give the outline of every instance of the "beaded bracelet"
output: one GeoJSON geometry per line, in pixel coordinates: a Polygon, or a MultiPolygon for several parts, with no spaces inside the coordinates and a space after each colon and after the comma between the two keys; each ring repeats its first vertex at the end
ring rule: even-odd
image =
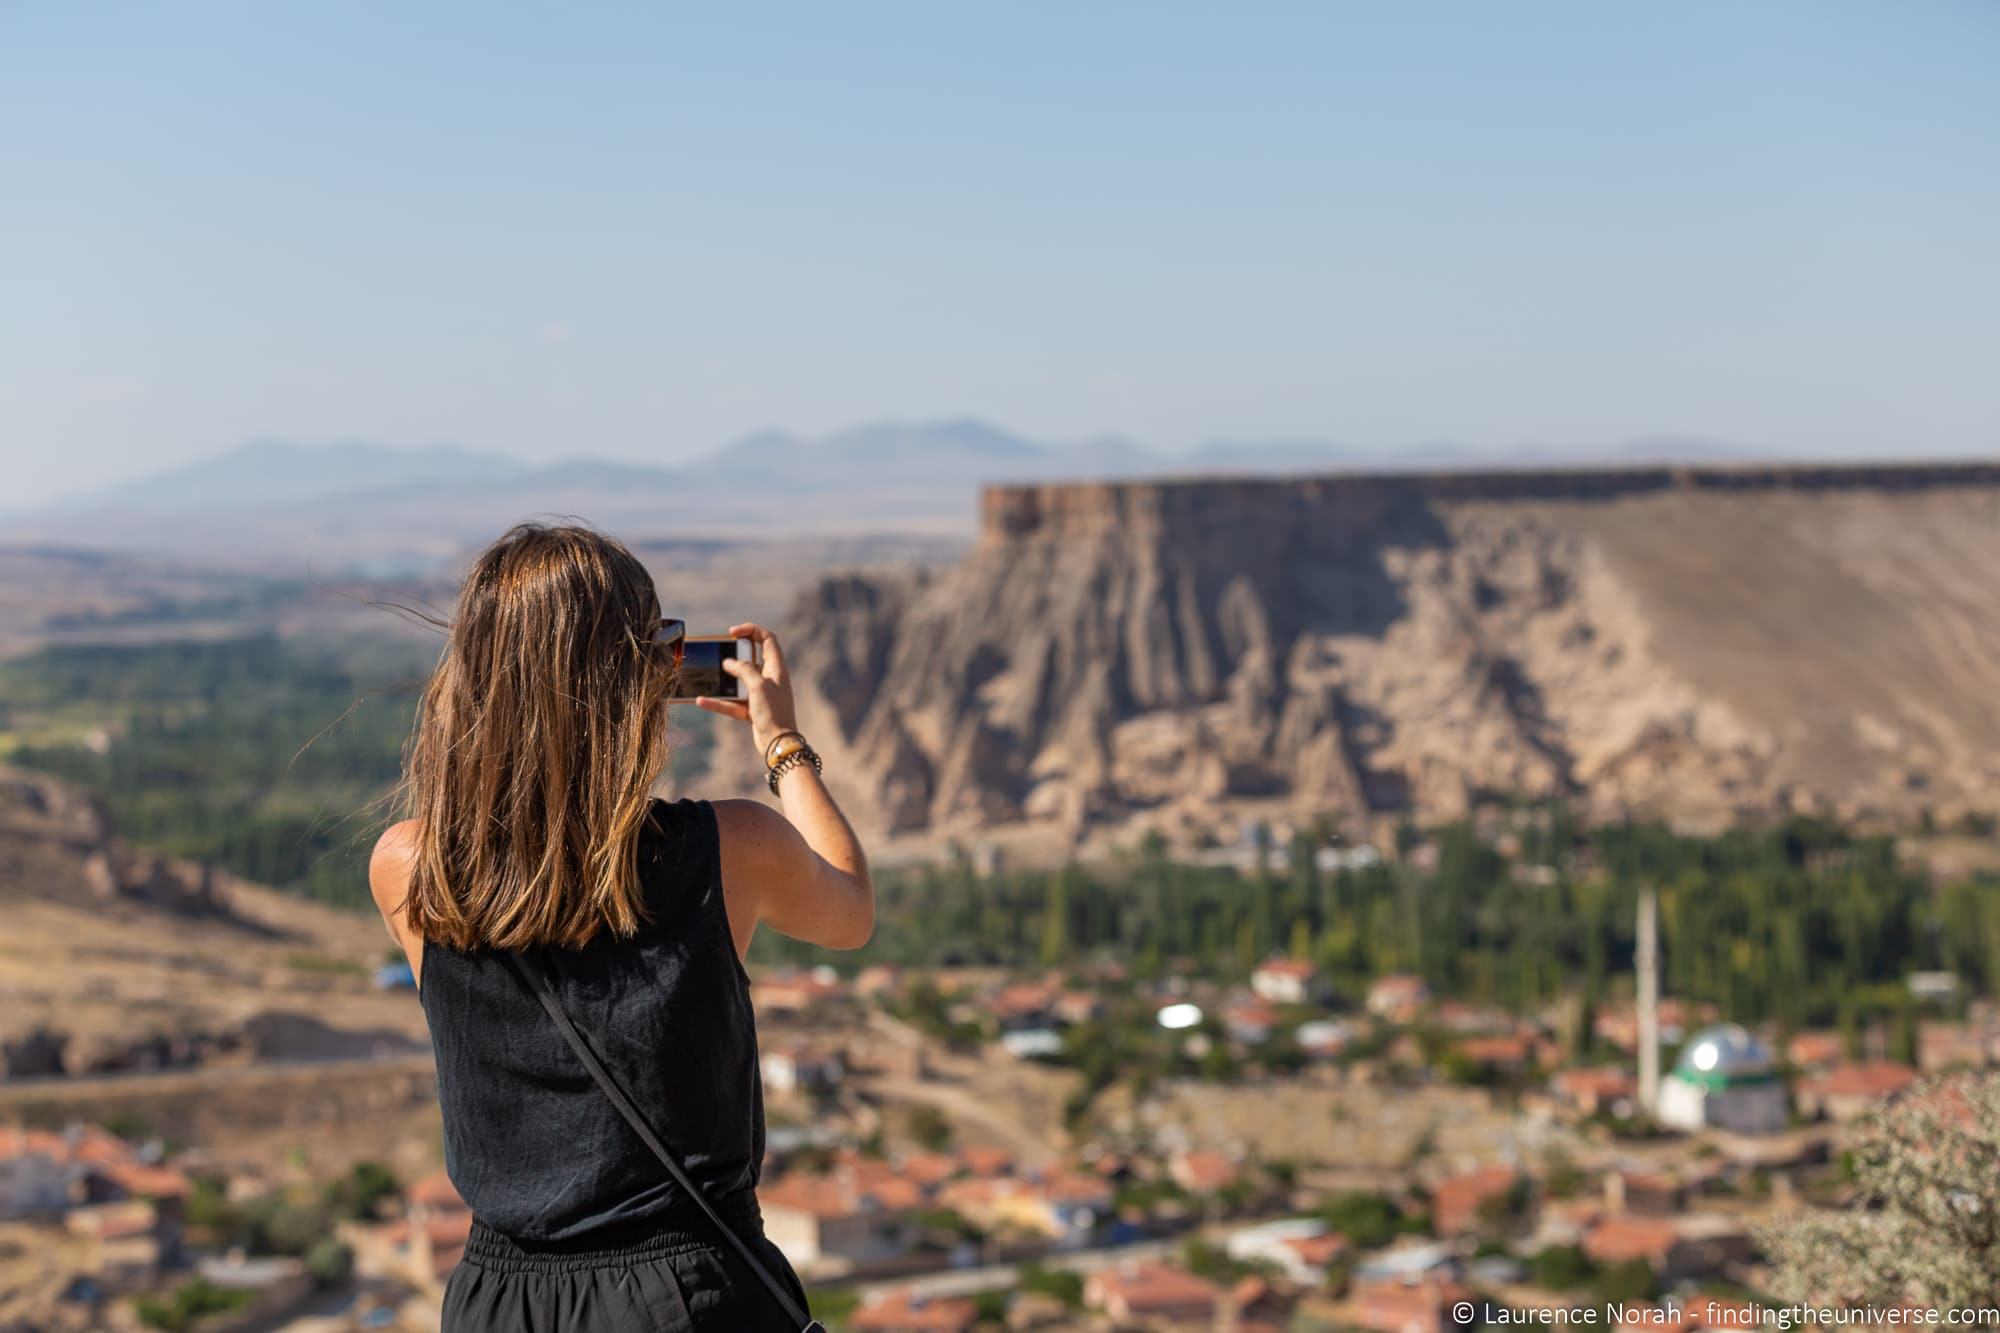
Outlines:
{"type": "Polygon", "coordinates": [[[817,752],[808,746],[787,753],[768,769],[767,778],[769,789],[775,797],[779,791],[779,780],[784,774],[801,765],[809,764],[817,775],[823,771],[822,759],[817,752]]]}
{"type": "Polygon", "coordinates": [[[773,767],[789,754],[800,749],[809,748],[806,740],[802,734],[796,730],[787,730],[776,735],[765,749],[763,758],[768,768],[773,767]]]}

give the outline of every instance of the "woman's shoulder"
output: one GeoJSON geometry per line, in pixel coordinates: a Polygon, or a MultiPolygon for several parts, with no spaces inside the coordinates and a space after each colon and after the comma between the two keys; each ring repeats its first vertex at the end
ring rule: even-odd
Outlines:
{"type": "Polygon", "coordinates": [[[723,878],[741,884],[783,870],[782,859],[797,841],[796,832],[781,812],[756,800],[735,798],[712,801],[681,800],[670,805],[671,817],[685,822],[724,873],[723,878]]]}
{"type": "Polygon", "coordinates": [[[761,884],[774,876],[781,877],[795,869],[794,862],[801,844],[797,831],[781,811],[755,800],[735,799],[714,802],[721,862],[725,871],[725,879],[740,884],[761,884]]]}
{"type": "Polygon", "coordinates": [[[369,867],[369,882],[372,896],[393,937],[409,953],[412,948],[412,936],[408,926],[406,910],[412,871],[418,851],[419,823],[414,820],[403,820],[389,826],[379,837],[372,852],[369,867]]]}
{"type": "Polygon", "coordinates": [[[768,836],[780,825],[790,826],[781,812],[757,800],[744,798],[730,798],[710,803],[718,832],[726,838],[751,839],[768,836]]]}
{"type": "Polygon", "coordinates": [[[407,892],[411,869],[417,853],[420,824],[411,818],[392,824],[378,837],[370,857],[369,874],[371,891],[379,908],[387,918],[398,912],[407,892]]]}

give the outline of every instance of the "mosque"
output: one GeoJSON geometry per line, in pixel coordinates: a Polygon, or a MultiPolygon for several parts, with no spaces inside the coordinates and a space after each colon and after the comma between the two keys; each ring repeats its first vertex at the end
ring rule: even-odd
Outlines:
{"type": "Polygon", "coordinates": [[[1787,1091],[1766,1046],[1739,1024],[1722,1024],[1701,1030],[1683,1048],[1672,1072],[1661,1084],[1655,1113],[1663,1125],[1689,1131],[1711,1128],[1742,1134],[1766,1134],[1784,1131],[1789,1120],[1787,1091]]]}

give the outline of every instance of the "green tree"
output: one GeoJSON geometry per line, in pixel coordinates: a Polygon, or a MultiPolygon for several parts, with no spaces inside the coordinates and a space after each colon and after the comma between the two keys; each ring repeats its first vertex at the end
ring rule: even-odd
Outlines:
{"type": "Polygon", "coordinates": [[[1617,1303],[1654,1300],[1661,1294],[1658,1276],[1644,1259],[1634,1259],[1598,1270],[1594,1282],[1595,1293],[1602,1302],[1617,1303]]]}
{"type": "Polygon", "coordinates": [[[171,1333],[183,1333],[208,1316],[238,1309],[255,1299],[255,1292],[219,1287],[199,1277],[184,1283],[165,1299],[146,1297],[136,1301],[135,1312],[144,1325],[171,1333]]]}
{"type": "Polygon", "coordinates": [[[363,1161],[354,1165],[347,1174],[329,1183],[324,1190],[324,1201],[328,1209],[339,1217],[349,1220],[367,1220],[374,1217],[378,1203],[400,1194],[400,1186],[393,1172],[379,1162],[363,1161]]]}
{"type": "Polygon", "coordinates": [[[1544,1249],[1534,1256],[1528,1267],[1537,1286],[1556,1291],[1575,1290],[1589,1285],[1597,1275],[1597,1268],[1582,1249],[1575,1245],[1556,1245],[1544,1249]]]}
{"type": "Polygon", "coordinates": [[[1375,1248],[1385,1245],[1402,1233],[1403,1216],[1400,1208],[1386,1195],[1356,1191],[1335,1194],[1321,1209],[1321,1214],[1331,1230],[1337,1232],[1358,1248],[1375,1248]]]}
{"type": "Polygon", "coordinates": [[[1918,1019],[1913,1005],[1907,1002],[1899,1006],[1895,1015],[1889,1047],[1889,1058],[1914,1067],[1918,1062],[1919,1052],[1919,1028],[1918,1019]]]}
{"type": "Polygon", "coordinates": [[[1069,956],[1070,946],[1069,919],[1069,874],[1057,873],[1048,877],[1043,912],[1043,928],[1040,950],[1040,961],[1043,966],[1056,966],[1069,956]]]}

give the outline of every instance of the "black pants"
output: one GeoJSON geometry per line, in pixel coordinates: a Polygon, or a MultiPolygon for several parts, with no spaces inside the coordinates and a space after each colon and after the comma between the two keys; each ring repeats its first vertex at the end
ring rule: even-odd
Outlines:
{"type": "MultiPolygon", "coordinates": [[[[448,1280],[442,1310],[441,1333],[689,1333],[694,1330],[737,1330],[743,1333],[800,1333],[765,1286],[725,1242],[700,1233],[664,1230],[626,1247],[599,1250],[524,1246],[476,1222],[463,1258],[448,1280]]],[[[760,1234],[745,1238],[767,1269],[791,1290],[801,1310],[807,1307],[804,1290],[783,1254],[760,1234]]]]}

